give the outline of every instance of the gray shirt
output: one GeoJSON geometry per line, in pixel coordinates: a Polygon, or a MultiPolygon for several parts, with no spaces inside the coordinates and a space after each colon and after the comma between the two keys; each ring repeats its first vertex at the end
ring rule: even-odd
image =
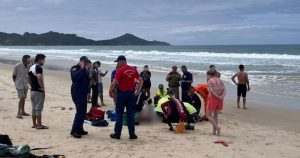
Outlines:
{"type": "Polygon", "coordinates": [[[25,67],[23,63],[20,63],[15,66],[13,71],[13,75],[16,76],[15,85],[16,89],[28,89],[28,81],[27,83],[26,77],[28,73],[29,67],[25,67]]]}

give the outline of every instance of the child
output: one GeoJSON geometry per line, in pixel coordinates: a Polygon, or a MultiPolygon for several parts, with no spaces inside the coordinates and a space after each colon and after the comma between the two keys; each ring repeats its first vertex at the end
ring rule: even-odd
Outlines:
{"type": "Polygon", "coordinates": [[[217,76],[216,71],[210,70],[207,72],[208,80],[208,90],[209,92],[207,100],[208,101],[207,106],[207,116],[208,120],[212,123],[213,127],[213,131],[212,134],[215,135],[220,135],[221,128],[218,123],[218,114],[223,108],[223,100],[226,92],[224,84],[217,76]]]}

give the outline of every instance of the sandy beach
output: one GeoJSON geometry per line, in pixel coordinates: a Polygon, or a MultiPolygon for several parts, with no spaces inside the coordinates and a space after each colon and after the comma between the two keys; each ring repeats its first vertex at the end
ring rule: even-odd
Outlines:
{"type": "MultiPolygon", "coordinates": [[[[32,153],[39,155],[50,154],[62,154],[69,158],[115,157],[137,157],[141,158],[154,157],[190,157],[229,158],[234,157],[238,158],[247,157],[253,158],[262,157],[281,157],[300,158],[300,123],[299,111],[278,108],[265,106],[263,102],[258,103],[248,102],[249,110],[239,110],[235,108],[236,105],[235,100],[231,98],[225,99],[225,109],[220,117],[222,130],[222,136],[218,137],[210,135],[212,126],[209,122],[205,122],[197,123],[194,130],[181,135],[170,132],[166,124],[142,125],[136,127],[136,131],[139,139],[131,142],[128,138],[127,126],[123,128],[122,139],[118,141],[110,139],[109,134],[113,132],[114,123],[110,123],[109,127],[99,128],[85,125],[85,128],[90,134],[79,140],[74,139],[69,135],[70,129],[73,121],[75,110],[69,110],[70,107],[74,108],[70,95],[70,77],[68,72],[64,71],[45,70],[45,77],[46,99],[43,114],[43,120],[44,124],[49,126],[50,130],[37,130],[31,128],[31,117],[26,117],[21,120],[16,118],[17,106],[18,101],[16,91],[11,78],[13,65],[0,64],[0,134],[8,134],[15,145],[29,144],[32,148],[39,147],[52,147],[49,149],[36,151],[32,153]],[[228,142],[229,146],[225,147],[219,144],[214,144],[213,141],[222,140],[228,142]],[[65,110],[60,109],[65,106],[65,110]]],[[[108,96],[108,90],[110,81],[110,77],[104,77],[104,100],[109,105],[103,108],[106,110],[113,109],[113,102],[108,96]]],[[[31,103],[27,97],[25,108],[27,112],[31,112],[31,103]]],[[[160,76],[164,79],[161,73],[154,74],[160,76]]]]}

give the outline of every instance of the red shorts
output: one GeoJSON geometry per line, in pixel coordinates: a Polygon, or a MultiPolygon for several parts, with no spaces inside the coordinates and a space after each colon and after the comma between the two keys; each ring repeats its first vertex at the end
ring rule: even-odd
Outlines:
{"type": "Polygon", "coordinates": [[[210,94],[209,93],[207,100],[207,104],[206,109],[212,111],[221,111],[223,108],[223,100],[221,100],[217,98],[210,94]]]}

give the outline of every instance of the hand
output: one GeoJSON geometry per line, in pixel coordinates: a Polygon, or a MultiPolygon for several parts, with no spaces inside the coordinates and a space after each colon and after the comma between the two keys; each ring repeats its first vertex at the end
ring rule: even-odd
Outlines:
{"type": "Polygon", "coordinates": [[[81,62],[79,64],[81,69],[84,69],[85,67],[85,65],[83,61],[79,61],[81,62]]]}
{"type": "Polygon", "coordinates": [[[248,87],[248,91],[252,90],[250,89],[252,88],[248,87]]]}
{"type": "Polygon", "coordinates": [[[105,73],[106,75],[108,72],[108,70],[106,70],[105,73]]]}
{"type": "Polygon", "coordinates": [[[109,95],[111,98],[115,98],[116,95],[115,92],[111,91],[110,90],[109,95]]]}

